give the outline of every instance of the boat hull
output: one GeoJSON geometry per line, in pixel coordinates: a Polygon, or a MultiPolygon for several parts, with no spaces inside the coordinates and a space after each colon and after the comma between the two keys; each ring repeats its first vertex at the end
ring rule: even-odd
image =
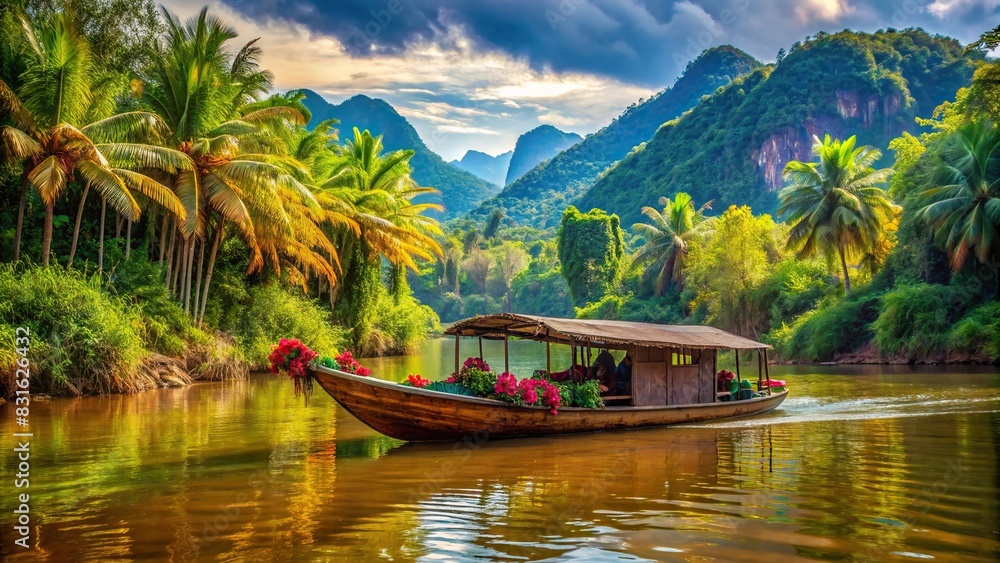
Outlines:
{"type": "Polygon", "coordinates": [[[417,442],[474,440],[478,442],[488,439],[540,436],[661,426],[755,415],[775,409],[787,397],[787,391],[749,400],[690,405],[631,407],[609,407],[602,409],[562,407],[555,416],[546,407],[525,407],[488,399],[463,396],[415,388],[374,378],[358,376],[318,366],[312,373],[316,383],[355,417],[378,432],[397,439],[417,442]]]}

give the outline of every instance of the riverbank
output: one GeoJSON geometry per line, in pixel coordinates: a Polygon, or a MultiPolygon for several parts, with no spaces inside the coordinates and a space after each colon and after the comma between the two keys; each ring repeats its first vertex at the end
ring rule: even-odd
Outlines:
{"type": "Polygon", "coordinates": [[[307,300],[273,287],[254,288],[237,304],[244,314],[230,314],[224,328],[196,325],[167,292],[154,267],[139,271],[123,269],[108,277],[59,268],[0,265],[0,397],[10,399],[14,394],[18,363],[28,358],[32,393],[60,396],[122,394],[187,385],[194,381],[219,381],[245,378],[252,369],[266,369],[271,344],[288,335],[295,335],[317,350],[335,352],[344,343],[344,331],[334,326],[326,313],[307,300]]]}

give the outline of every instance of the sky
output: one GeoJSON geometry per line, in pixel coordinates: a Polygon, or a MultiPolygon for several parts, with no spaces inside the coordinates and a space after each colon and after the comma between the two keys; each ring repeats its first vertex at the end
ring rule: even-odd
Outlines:
{"type": "MultiPolygon", "coordinates": [[[[274,73],[276,90],[311,88],[335,104],[357,93],[385,99],[412,123],[428,146],[448,160],[461,157],[469,148],[495,155],[513,148],[519,135],[543,123],[584,135],[598,130],[630,105],[671,85],[689,61],[707,47],[731,43],[765,62],[773,61],[777,51],[818,32],[918,27],[969,43],[1000,23],[1000,0],[346,0],[211,0],[208,7],[240,31],[239,41],[262,37],[263,65],[274,73]]],[[[206,4],[206,0],[161,0],[165,7],[182,18],[193,16],[206,4]]]]}

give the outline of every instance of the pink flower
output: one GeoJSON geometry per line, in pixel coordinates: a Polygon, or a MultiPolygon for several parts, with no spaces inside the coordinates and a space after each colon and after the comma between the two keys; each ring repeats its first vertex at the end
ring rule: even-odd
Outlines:
{"type": "Polygon", "coordinates": [[[455,383],[457,382],[456,377],[457,376],[453,373],[444,381],[447,383],[455,383]]]}
{"type": "Polygon", "coordinates": [[[494,388],[495,393],[503,395],[513,396],[517,394],[518,388],[517,380],[515,375],[508,372],[503,372],[498,378],[494,388]]]}
{"type": "Polygon", "coordinates": [[[558,414],[558,410],[561,400],[558,388],[554,385],[546,381],[542,381],[543,391],[543,403],[547,406],[551,408],[551,413],[554,415],[558,414]]]}

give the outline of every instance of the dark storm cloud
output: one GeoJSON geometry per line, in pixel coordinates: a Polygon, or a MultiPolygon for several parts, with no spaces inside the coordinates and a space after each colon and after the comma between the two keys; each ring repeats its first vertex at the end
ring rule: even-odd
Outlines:
{"type": "Polygon", "coordinates": [[[772,58],[777,49],[818,31],[835,31],[848,27],[871,31],[884,27],[920,27],[968,41],[997,24],[997,0],[840,0],[844,9],[831,16],[817,4],[838,4],[837,0],[812,1],[794,0],[449,0],[339,0],[331,3],[314,0],[223,0],[233,8],[254,19],[285,19],[301,24],[318,33],[337,37],[355,57],[401,53],[416,42],[435,42],[449,49],[455,41],[469,40],[477,50],[497,50],[526,61],[537,69],[550,68],[556,72],[577,71],[613,77],[632,83],[660,84],[674,77],[686,61],[708,46],[730,42],[764,59],[772,58]],[[450,33],[461,28],[462,34],[450,33]]]}

